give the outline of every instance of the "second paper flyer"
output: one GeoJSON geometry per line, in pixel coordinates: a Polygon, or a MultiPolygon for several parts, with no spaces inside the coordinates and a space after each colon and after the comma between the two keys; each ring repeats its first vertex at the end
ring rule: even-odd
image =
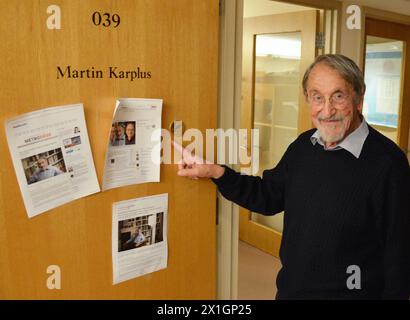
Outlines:
{"type": "Polygon", "coordinates": [[[109,137],[106,155],[104,171],[103,185],[102,189],[106,190],[118,187],[147,182],[160,182],[160,149],[154,147],[161,143],[161,123],[162,103],[162,99],[130,99],[119,99],[116,105],[109,137]]]}

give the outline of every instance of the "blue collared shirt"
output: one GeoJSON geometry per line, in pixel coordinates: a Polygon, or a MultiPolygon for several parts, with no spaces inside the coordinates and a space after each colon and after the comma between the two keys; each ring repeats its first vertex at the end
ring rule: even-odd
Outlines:
{"type": "Polygon", "coordinates": [[[316,130],[310,139],[314,146],[317,142],[325,148],[325,150],[333,151],[336,150],[344,149],[349,152],[357,158],[359,158],[365,141],[369,133],[368,125],[363,117],[361,125],[357,128],[339,143],[335,146],[330,148],[326,148],[320,136],[319,130],[316,130]]]}
{"type": "Polygon", "coordinates": [[[48,167],[42,170],[41,169],[37,169],[30,178],[28,182],[29,184],[47,179],[51,177],[56,176],[64,172],[57,168],[52,166],[48,166],[48,167]]]}

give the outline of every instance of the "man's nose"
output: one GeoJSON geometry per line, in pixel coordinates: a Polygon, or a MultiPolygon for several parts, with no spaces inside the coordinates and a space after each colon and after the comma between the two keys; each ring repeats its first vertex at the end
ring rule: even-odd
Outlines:
{"type": "Polygon", "coordinates": [[[324,104],[322,110],[322,115],[326,117],[331,117],[335,112],[335,108],[333,107],[331,102],[330,99],[325,99],[324,104]]]}

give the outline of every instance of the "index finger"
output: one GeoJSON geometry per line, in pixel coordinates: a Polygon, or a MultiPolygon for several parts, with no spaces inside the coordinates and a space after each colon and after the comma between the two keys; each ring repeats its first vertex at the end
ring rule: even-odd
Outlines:
{"type": "Polygon", "coordinates": [[[196,163],[199,164],[203,164],[204,162],[204,160],[200,157],[193,154],[190,150],[185,148],[173,140],[171,140],[173,145],[174,145],[175,150],[177,150],[182,156],[183,163],[184,162],[190,164],[196,163]]]}
{"type": "Polygon", "coordinates": [[[174,144],[174,149],[178,151],[182,156],[182,160],[190,163],[194,161],[194,157],[189,150],[188,150],[178,143],[173,140],[172,139],[173,146],[174,144]]]}
{"type": "Polygon", "coordinates": [[[182,146],[173,140],[171,140],[172,144],[174,145],[174,149],[178,151],[182,155],[185,150],[182,146]]]}

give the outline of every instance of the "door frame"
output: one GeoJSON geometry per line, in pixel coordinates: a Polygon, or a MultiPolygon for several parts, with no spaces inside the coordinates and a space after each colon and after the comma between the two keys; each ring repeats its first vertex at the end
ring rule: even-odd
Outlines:
{"type": "MultiPolygon", "coordinates": [[[[243,0],[220,0],[220,21],[219,84],[218,107],[218,128],[227,129],[231,128],[238,130],[240,125],[241,84],[242,64],[242,36],[243,0]]],[[[217,299],[222,300],[226,300],[237,299],[238,285],[238,246],[239,224],[239,207],[226,199],[218,192],[217,212],[217,299]]],[[[232,168],[238,170],[238,165],[232,168]]]]}

